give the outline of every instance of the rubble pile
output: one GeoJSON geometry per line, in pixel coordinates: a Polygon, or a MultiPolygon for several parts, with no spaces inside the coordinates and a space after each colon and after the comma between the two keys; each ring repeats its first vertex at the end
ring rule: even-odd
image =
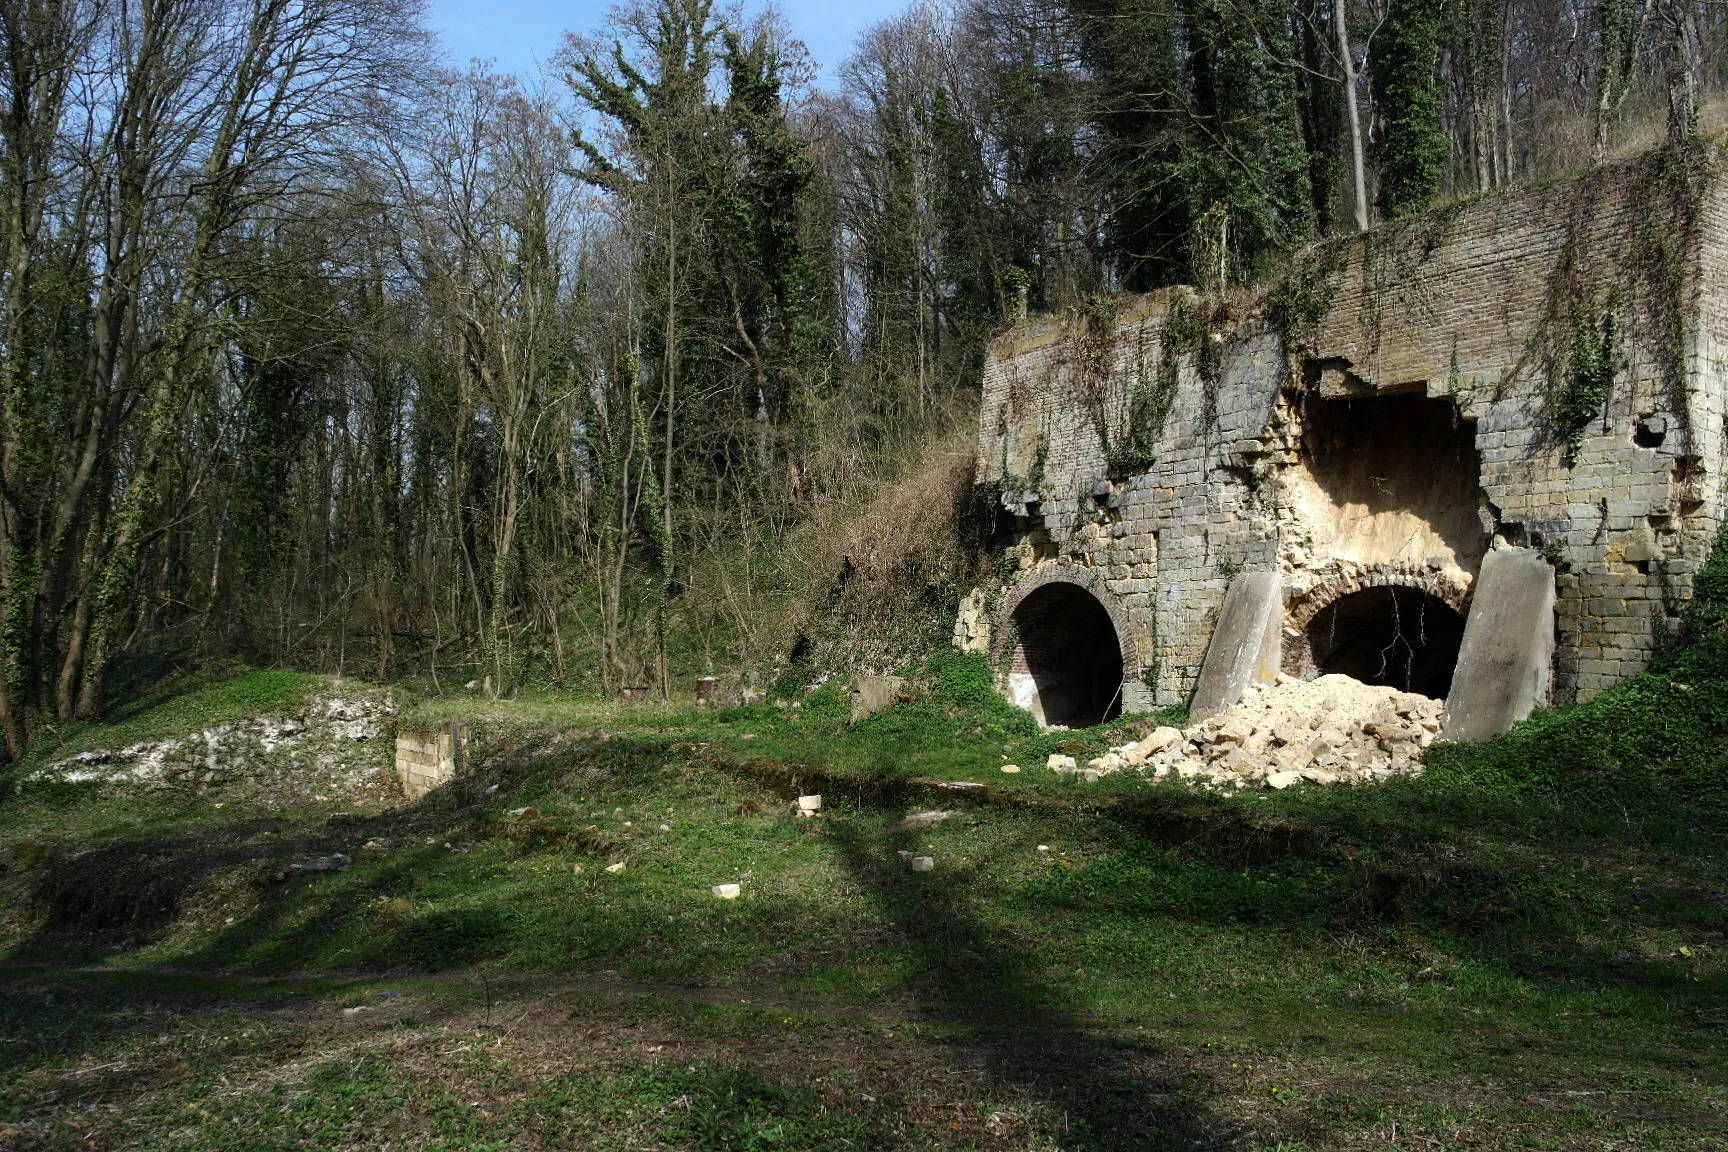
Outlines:
{"type": "Polygon", "coordinates": [[[1240,788],[1252,785],[1281,789],[1302,780],[1320,784],[1372,782],[1396,775],[1418,775],[1422,770],[1422,755],[1437,734],[1443,701],[1382,686],[1372,686],[1343,675],[1326,675],[1307,682],[1282,675],[1275,685],[1250,688],[1241,704],[1183,730],[1162,726],[1141,740],[1116,748],[1080,767],[1071,757],[1051,756],[1051,769],[1087,781],[1130,768],[1161,778],[1173,775],[1203,788],[1240,788]]]}

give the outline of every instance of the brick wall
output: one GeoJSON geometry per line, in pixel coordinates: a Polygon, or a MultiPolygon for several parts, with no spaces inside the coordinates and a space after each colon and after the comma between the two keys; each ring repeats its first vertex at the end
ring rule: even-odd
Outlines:
{"type": "Polygon", "coordinates": [[[1155,668],[1157,702],[1184,700],[1192,689],[1225,588],[1236,570],[1280,569],[1291,633],[1342,590],[1383,583],[1416,585],[1466,609],[1479,553],[1432,562],[1328,556],[1291,494],[1305,464],[1301,396],[1313,393],[1367,398],[1414,392],[1449,400],[1473,432],[1480,461],[1482,545],[1545,546],[1560,563],[1555,695],[1580,699],[1643,667],[1671,610],[1689,594],[1690,579],[1722,520],[1721,461],[1728,352],[1728,200],[1715,151],[1701,149],[1680,157],[1648,157],[1543,188],[1508,192],[1307,254],[1319,319],[1309,332],[1274,332],[1262,299],[1240,297],[1219,310],[1177,290],[1130,303],[1107,335],[1089,334],[1078,319],[1025,324],[998,343],[986,367],[980,417],[980,478],[1000,481],[1018,528],[1009,547],[1011,588],[1058,562],[1095,573],[1098,596],[1129,624],[1141,669],[1155,668]],[[1120,440],[1130,392],[1156,370],[1173,307],[1206,315],[1218,370],[1209,384],[1189,350],[1178,357],[1175,390],[1149,466],[1111,476],[1099,427],[1120,440]],[[1613,310],[1618,364],[1608,396],[1568,464],[1556,415],[1580,319],[1596,324],[1613,310]],[[1679,346],[1667,335],[1684,322],[1679,346]]]}

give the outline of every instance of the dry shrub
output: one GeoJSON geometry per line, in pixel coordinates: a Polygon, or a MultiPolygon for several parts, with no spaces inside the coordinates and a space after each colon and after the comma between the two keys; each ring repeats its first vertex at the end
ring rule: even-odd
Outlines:
{"type": "Polygon", "coordinates": [[[970,425],[936,438],[922,454],[863,501],[827,507],[796,531],[787,545],[788,559],[802,576],[782,626],[787,657],[826,671],[886,671],[949,641],[959,598],[976,582],[983,564],[990,509],[975,486],[976,428],[970,425]]]}
{"type": "Polygon", "coordinates": [[[804,458],[801,499],[782,491],[719,509],[689,561],[689,585],[695,594],[684,596],[677,624],[696,649],[695,660],[719,675],[722,699],[749,685],[793,690],[821,674],[890,669],[949,642],[959,597],[976,583],[986,555],[995,506],[988,490],[975,486],[977,393],[961,391],[920,419],[888,422],[896,429],[891,440],[878,439],[838,418],[804,458]]]}

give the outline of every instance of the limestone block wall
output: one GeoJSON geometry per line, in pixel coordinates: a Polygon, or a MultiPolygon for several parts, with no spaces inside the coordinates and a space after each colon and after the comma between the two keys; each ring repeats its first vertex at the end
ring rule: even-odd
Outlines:
{"type": "Polygon", "coordinates": [[[1134,302],[1116,315],[1043,320],[1008,334],[985,368],[980,417],[980,479],[997,483],[1014,522],[1005,592],[985,601],[1010,604],[1014,587],[1058,562],[1095,572],[1131,638],[1148,699],[1176,703],[1191,692],[1225,588],[1239,570],[1278,569],[1285,599],[1286,667],[1301,669],[1302,628],[1339,595],[1373,585],[1410,585],[1466,613],[1483,553],[1497,546],[1539,547],[1555,563],[1558,592],[1555,697],[1583,699],[1642,667],[1682,602],[1722,519],[1723,424],[1728,365],[1728,199],[1717,152],[1703,148],[1657,154],[1561,183],[1480,200],[1308,251],[1283,282],[1257,295],[1205,301],[1181,289],[1134,302]],[[1607,373],[1579,370],[1592,345],[1607,350],[1607,373]],[[1594,395],[1580,381],[1606,382],[1594,395]]]}
{"type": "MultiPolygon", "coordinates": [[[[980,438],[980,477],[1003,485],[1005,503],[1019,527],[1009,551],[1021,581],[1059,561],[1096,570],[1127,621],[1148,701],[1172,702],[1190,691],[1219,605],[1234,571],[1275,562],[1276,534],[1241,452],[1267,425],[1277,400],[1283,360],[1277,338],[1267,333],[1219,342],[1218,368],[1210,381],[1196,368],[1194,353],[1178,354],[1166,420],[1155,444],[1155,465],[1113,478],[1096,424],[1097,396],[1085,394],[1084,360],[1072,350],[1085,336],[1059,322],[1049,322],[996,352],[986,368],[980,438]]],[[[1121,319],[1108,339],[1102,386],[1106,419],[1120,424],[1128,390],[1157,369],[1170,312],[1194,306],[1181,296],[1144,302],[1121,319]]]]}
{"type": "Polygon", "coordinates": [[[462,725],[447,721],[435,733],[424,735],[402,732],[396,736],[395,762],[396,772],[404,793],[409,800],[415,800],[462,774],[465,755],[465,733],[462,725]]]}

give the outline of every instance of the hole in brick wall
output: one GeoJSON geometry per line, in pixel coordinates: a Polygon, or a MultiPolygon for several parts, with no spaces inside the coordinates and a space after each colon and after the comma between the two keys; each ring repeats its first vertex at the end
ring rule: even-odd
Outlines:
{"type": "Polygon", "coordinates": [[[1345,399],[1309,399],[1303,409],[1303,449],[1300,463],[1285,484],[1313,537],[1312,553],[1367,564],[1432,561],[1474,572],[1488,543],[1481,519],[1480,457],[1475,446],[1475,422],[1464,419],[1450,399],[1404,393],[1345,399]]]}
{"type": "Polygon", "coordinates": [[[1011,675],[1011,695],[1015,703],[1030,710],[1043,724],[1079,728],[1101,723],[1120,714],[1123,658],[1113,622],[1102,604],[1085,589],[1074,584],[1052,583],[1036,589],[1021,602],[1012,615],[1018,634],[1011,675]]]}
{"type": "Polygon", "coordinates": [[[1344,674],[1368,684],[1382,685],[1441,699],[1448,694],[1464,630],[1464,617],[1443,601],[1416,588],[1393,586],[1368,588],[1339,598],[1314,616],[1306,629],[1312,664],[1318,674],[1344,674]]]}

